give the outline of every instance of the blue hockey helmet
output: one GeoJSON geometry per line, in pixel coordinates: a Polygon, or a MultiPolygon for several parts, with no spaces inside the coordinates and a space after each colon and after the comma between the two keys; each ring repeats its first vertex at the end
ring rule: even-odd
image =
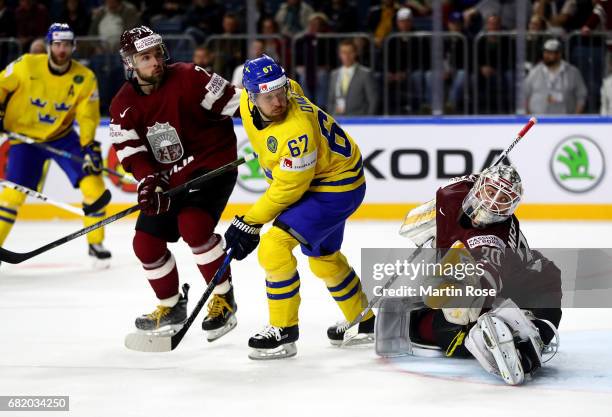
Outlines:
{"type": "Polygon", "coordinates": [[[50,47],[53,42],[64,41],[68,41],[72,43],[73,47],[71,52],[74,52],[76,48],[76,42],[74,33],[70,27],[67,23],[52,23],[47,32],[46,38],[47,52],[50,56],[51,51],[50,47]]]}
{"type": "Polygon", "coordinates": [[[52,23],[47,32],[46,39],[46,43],[50,44],[55,41],[70,41],[74,44],[75,40],[75,36],[73,31],[68,24],[64,23],[52,23]]]}
{"type": "Polygon", "coordinates": [[[243,85],[249,94],[250,99],[254,102],[254,94],[265,93],[281,88],[286,87],[288,82],[284,69],[272,58],[264,54],[258,58],[246,61],[244,65],[243,74],[243,85]]]}

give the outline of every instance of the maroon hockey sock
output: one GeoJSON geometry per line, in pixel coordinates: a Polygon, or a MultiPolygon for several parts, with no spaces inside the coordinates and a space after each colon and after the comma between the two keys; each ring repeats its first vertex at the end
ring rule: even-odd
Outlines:
{"type": "Polygon", "coordinates": [[[178,272],[176,266],[174,258],[168,249],[165,241],[141,231],[136,231],[133,243],[134,252],[142,264],[145,271],[145,275],[159,300],[166,300],[177,295],[179,290],[178,272]]]}
{"type": "MultiPolygon", "coordinates": [[[[206,282],[210,282],[215,273],[222,263],[225,255],[222,239],[220,235],[214,233],[215,222],[209,214],[203,210],[191,207],[187,207],[181,211],[178,218],[179,222],[179,229],[182,237],[190,246],[196,260],[198,267],[206,282]]],[[[229,267],[226,272],[217,284],[221,284],[231,277],[231,272],[229,267]]]]}

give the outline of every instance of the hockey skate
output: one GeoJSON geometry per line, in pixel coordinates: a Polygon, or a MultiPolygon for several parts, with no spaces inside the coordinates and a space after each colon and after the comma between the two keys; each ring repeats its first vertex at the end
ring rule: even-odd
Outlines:
{"type": "Polygon", "coordinates": [[[297,325],[285,328],[268,325],[254,336],[249,339],[249,347],[253,348],[249,354],[249,358],[255,360],[264,360],[279,359],[291,357],[297,355],[297,348],[295,343],[299,337],[299,330],[297,325]]]}
{"type": "Polygon", "coordinates": [[[106,269],[110,267],[110,263],[111,255],[110,251],[107,249],[101,244],[89,244],[88,249],[88,254],[92,259],[94,268],[99,269],[106,269]]]}
{"type": "Polygon", "coordinates": [[[235,314],[237,310],[237,306],[234,299],[233,286],[230,286],[230,290],[224,294],[214,294],[212,301],[208,305],[208,313],[202,323],[202,329],[206,332],[207,340],[210,342],[214,341],[223,336],[236,327],[237,321],[235,314]]]}
{"type": "Polygon", "coordinates": [[[369,344],[374,342],[375,317],[373,315],[370,319],[360,322],[358,326],[349,327],[349,321],[341,321],[332,326],[327,329],[327,335],[330,342],[333,346],[341,346],[343,347],[369,344]]]}
{"type": "Polygon", "coordinates": [[[500,306],[493,311],[482,315],[477,321],[477,325],[472,328],[465,342],[465,346],[488,372],[498,375],[509,385],[518,385],[531,378],[546,360],[543,360],[543,353],[551,349],[556,353],[558,346],[558,334],[555,327],[550,324],[555,336],[554,341],[545,346],[540,336],[539,331],[529,316],[529,312],[521,310],[510,300],[505,300],[500,306]]]}
{"type": "Polygon", "coordinates": [[[135,324],[138,332],[153,336],[171,336],[181,329],[187,318],[187,307],[189,284],[183,284],[183,292],[175,306],[171,307],[160,305],[157,306],[156,310],[149,314],[142,315],[136,319],[135,324]]]}

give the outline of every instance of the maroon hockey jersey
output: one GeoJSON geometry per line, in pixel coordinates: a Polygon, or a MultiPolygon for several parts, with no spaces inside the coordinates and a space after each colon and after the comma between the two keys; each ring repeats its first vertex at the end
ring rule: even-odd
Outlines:
{"type": "Polygon", "coordinates": [[[537,251],[531,250],[520,228],[518,219],[513,215],[505,221],[482,228],[473,227],[470,220],[462,211],[462,202],[478,177],[473,175],[459,178],[448,185],[439,189],[436,195],[436,248],[449,248],[457,241],[461,241],[477,261],[481,262],[487,271],[481,284],[485,288],[497,289],[497,295],[506,298],[512,298],[520,307],[551,307],[561,302],[561,282],[559,269],[537,251]]]}
{"type": "Polygon", "coordinates": [[[129,82],[124,84],[112,101],[110,109],[110,135],[118,157],[124,168],[138,180],[152,173],[166,171],[170,173],[170,186],[174,187],[191,179],[195,172],[214,169],[237,159],[236,139],[231,118],[239,104],[240,92],[219,75],[209,73],[194,64],[176,63],[168,66],[166,76],[160,87],[149,95],[140,94],[129,82]]]}

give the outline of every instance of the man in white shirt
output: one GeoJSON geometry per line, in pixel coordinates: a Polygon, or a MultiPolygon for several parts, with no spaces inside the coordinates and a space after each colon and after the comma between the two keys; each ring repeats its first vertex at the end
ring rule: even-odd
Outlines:
{"type": "Polygon", "coordinates": [[[584,80],[578,69],[561,58],[561,42],[556,39],[549,39],[544,43],[543,60],[530,71],[525,81],[525,87],[526,109],[528,113],[541,114],[578,114],[584,111],[587,94],[587,91],[584,80]]]}

